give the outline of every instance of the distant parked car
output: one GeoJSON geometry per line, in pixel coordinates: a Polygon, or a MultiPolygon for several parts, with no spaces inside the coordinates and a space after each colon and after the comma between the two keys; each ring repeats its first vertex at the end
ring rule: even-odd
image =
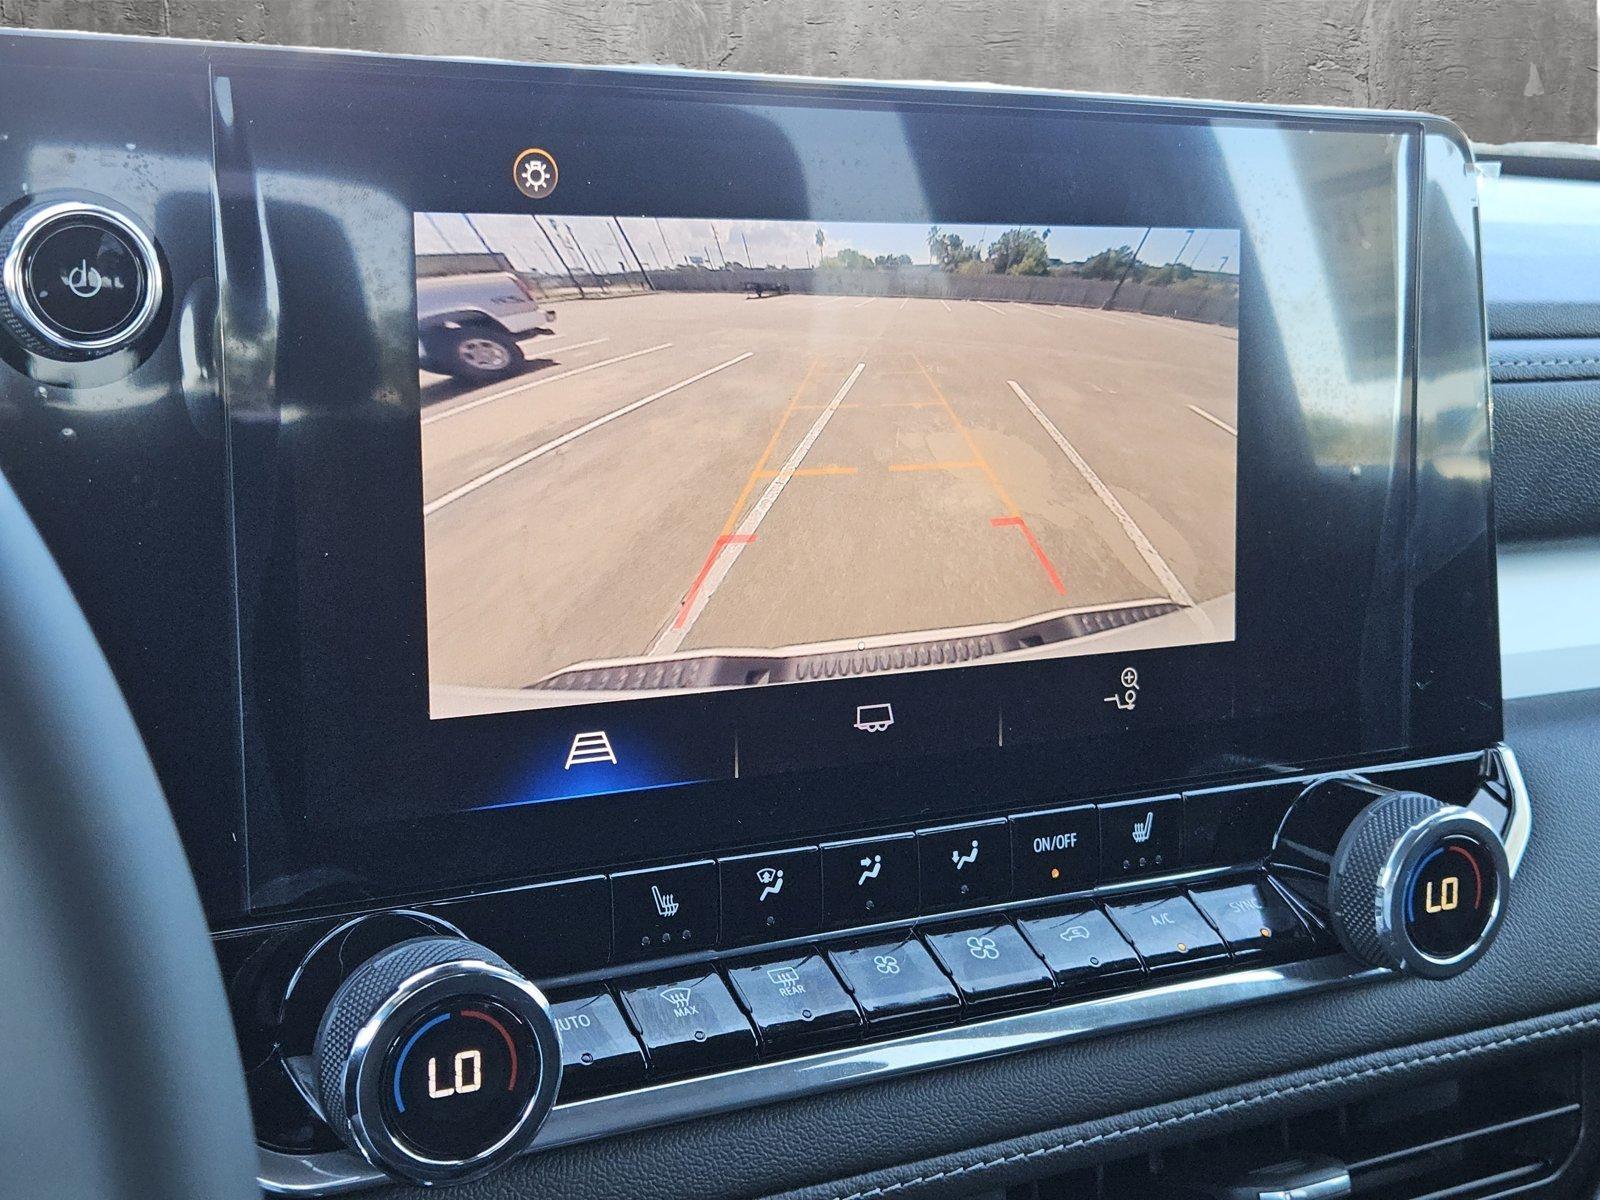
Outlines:
{"type": "Polygon", "coordinates": [[[511,271],[499,271],[421,277],[417,279],[419,344],[423,368],[473,382],[487,382],[508,376],[519,370],[525,361],[519,340],[549,330],[556,316],[536,287],[511,271]]]}

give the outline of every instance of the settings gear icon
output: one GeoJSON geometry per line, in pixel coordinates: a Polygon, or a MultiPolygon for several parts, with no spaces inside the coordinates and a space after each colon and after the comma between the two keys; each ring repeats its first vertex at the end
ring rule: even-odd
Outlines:
{"type": "Polygon", "coordinates": [[[541,190],[547,187],[550,177],[550,171],[548,166],[542,159],[530,158],[523,163],[522,170],[522,181],[525,189],[530,191],[541,190]]]}
{"type": "Polygon", "coordinates": [[[541,149],[527,149],[520,153],[514,162],[513,177],[515,184],[524,195],[533,199],[541,199],[553,192],[559,176],[554,159],[548,152],[541,149]]]}

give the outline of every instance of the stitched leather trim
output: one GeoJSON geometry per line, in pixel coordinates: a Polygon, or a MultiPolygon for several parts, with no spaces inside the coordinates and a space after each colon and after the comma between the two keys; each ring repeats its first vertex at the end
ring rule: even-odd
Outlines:
{"type": "Polygon", "coordinates": [[[977,1175],[1004,1166],[1043,1160],[1076,1149],[1112,1143],[1125,1137],[1183,1125],[1210,1116],[1244,1110],[1287,1097],[1313,1094],[1348,1082],[1381,1077],[1421,1066],[1461,1060],[1518,1045],[1530,1044],[1550,1038],[1600,1026],[1600,1017],[1590,1017],[1535,1031],[1509,1036],[1457,1050],[1417,1055],[1382,1065],[1352,1070],[1152,1121],[1135,1124],[1086,1137],[1065,1141],[925,1174],[838,1196],[834,1200],[874,1200],[928,1184],[977,1175]]]}
{"type": "Polygon", "coordinates": [[[1600,357],[1577,357],[1579,358],[1527,359],[1515,359],[1497,360],[1494,365],[1498,367],[1542,367],[1580,365],[1600,365],[1600,357]]]}

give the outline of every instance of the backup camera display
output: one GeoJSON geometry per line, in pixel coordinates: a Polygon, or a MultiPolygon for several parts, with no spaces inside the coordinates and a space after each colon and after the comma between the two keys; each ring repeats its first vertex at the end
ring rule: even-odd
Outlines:
{"type": "Polygon", "coordinates": [[[427,213],[415,216],[430,710],[435,718],[1234,639],[1239,231],[1227,229],[913,225],[427,213]]]}

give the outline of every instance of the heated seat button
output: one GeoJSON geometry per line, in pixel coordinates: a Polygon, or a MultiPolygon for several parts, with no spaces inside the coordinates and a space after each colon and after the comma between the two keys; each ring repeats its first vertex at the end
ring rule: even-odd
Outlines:
{"type": "Polygon", "coordinates": [[[764,1044],[778,1048],[829,1041],[849,1036],[862,1025],[861,1015],[825,959],[815,954],[728,969],[728,977],[738,998],[753,1021],[764,1044]]]}
{"type": "Polygon", "coordinates": [[[1021,931],[1048,966],[1057,983],[1066,987],[1078,987],[1095,981],[1141,972],[1140,959],[1126,939],[1100,909],[1075,909],[1018,920],[1021,931]]]}
{"type": "Polygon", "coordinates": [[[716,863],[708,861],[611,875],[615,954],[619,962],[713,948],[717,943],[719,920],[718,873],[716,863]]]}
{"type": "Polygon", "coordinates": [[[924,934],[924,941],[956,985],[964,1002],[976,1006],[986,1006],[1025,1001],[1052,991],[1052,977],[1045,964],[1010,923],[980,922],[924,934]]]}
{"type": "Polygon", "coordinates": [[[979,906],[1009,899],[1011,885],[1011,850],[1007,823],[1003,819],[919,831],[917,835],[923,910],[932,911],[979,906]]]}
{"type": "Polygon", "coordinates": [[[1100,877],[1100,852],[1098,813],[1093,805],[1084,805],[1013,817],[1010,821],[1016,889],[1018,897],[1028,898],[1060,895],[1093,887],[1100,877]]]}
{"type": "Polygon", "coordinates": [[[1289,905],[1267,884],[1247,883],[1192,891],[1191,899],[1218,930],[1235,955],[1249,954],[1278,949],[1302,936],[1304,928],[1289,905]]]}
{"type": "Polygon", "coordinates": [[[829,929],[872,924],[915,916],[919,910],[918,857],[915,837],[911,833],[829,844],[822,847],[824,921],[829,929]]]}
{"type": "Polygon", "coordinates": [[[819,856],[815,847],[719,859],[722,921],[722,944],[730,946],[806,936],[820,931],[822,912],[819,856]]]}
{"type": "Polygon", "coordinates": [[[1109,915],[1135,948],[1148,967],[1155,969],[1226,957],[1227,950],[1221,938],[1195,906],[1182,894],[1168,894],[1156,899],[1108,907],[1109,915]]]}
{"type": "Polygon", "coordinates": [[[1173,795],[1099,806],[1102,875],[1105,879],[1169,871],[1179,866],[1182,838],[1182,796],[1173,795]]]}
{"type": "Polygon", "coordinates": [[[829,958],[870,1024],[877,1025],[917,1020],[960,1007],[959,995],[949,978],[939,969],[928,951],[914,936],[877,942],[829,953],[829,958]]]}
{"type": "Polygon", "coordinates": [[[560,1039],[563,1069],[560,1099],[564,1101],[616,1090],[640,1080],[645,1075],[646,1062],[642,1048],[611,996],[603,992],[553,1003],[550,1011],[560,1039]]]}
{"type": "Polygon", "coordinates": [[[623,1001],[642,1039],[652,1072],[663,1074],[691,1073],[746,1062],[756,1057],[756,1034],[719,975],[712,973],[690,975],[623,991],[623,1001]]]}

